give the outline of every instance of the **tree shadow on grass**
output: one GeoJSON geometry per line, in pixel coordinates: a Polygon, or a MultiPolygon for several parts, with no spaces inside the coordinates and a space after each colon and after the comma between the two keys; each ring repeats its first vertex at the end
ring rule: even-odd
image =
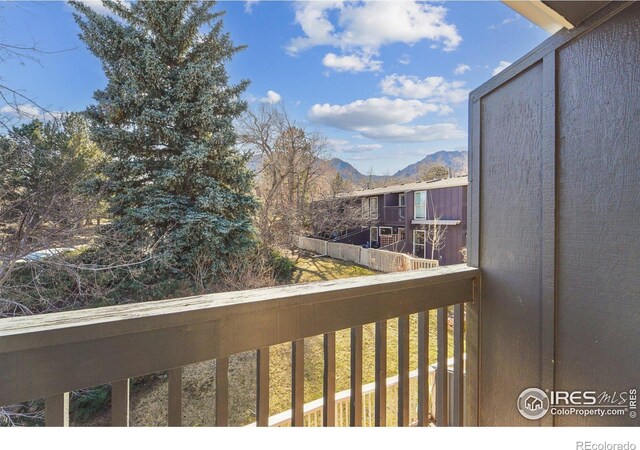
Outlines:
{"type": "Polygon", "coordinates": [[[326,257],[311,257],[307,258],[301,258],[297,261],[295,273],[292,280],[295,283],[319,281],[323,281],[374,274],[375,272],[356,264],[326,257]]]}

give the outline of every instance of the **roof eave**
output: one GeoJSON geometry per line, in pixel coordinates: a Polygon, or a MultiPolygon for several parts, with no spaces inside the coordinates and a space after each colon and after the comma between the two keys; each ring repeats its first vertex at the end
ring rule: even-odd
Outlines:
{"type": "Polygon", "coordinates": [[[575,25],[569,21],[559,13],[541,1],[539,0],[520,1],[516,0],[502,0],[503,3],[532,22],[550,33],[555,33],[563,28],[572,29],[575,25]]]}

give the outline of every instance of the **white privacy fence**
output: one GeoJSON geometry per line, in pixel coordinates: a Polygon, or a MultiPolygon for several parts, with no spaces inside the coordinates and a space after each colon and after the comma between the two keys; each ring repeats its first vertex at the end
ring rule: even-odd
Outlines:
{"type": "Polygon", "coordinates": [[[411,262],[411,270],[423,269],[427,269],[434,268],[439,266],[439,262],[436,260],[417,258],[410,258],[411,262]]]}
{"type": "Polygon", "coordinates": [[[326,255],[338,259],[349,261],[372,268],[374,270],[382,272],[396,272],[412,270],[435,268],[439,266],[438,260],[433,260],[413,257],[409,255],[385,250],[363,248],[356,245],[337,243],[306,237],[299,237],[298,248],[313,252],[320,255],[326,255]]]}
{"type": "Polygon", "coordinates": [[[383,272],[397,272],[411,270],[411,266],[410,261],[411,257],[405,254],[392,252],[384,250],[370,249],[369,254],[369,267],[375,270],[383,272]]]}
{"type": "Polygon", "coordinates": [[[327,247],[328,241],[323,240],[304,237],[299,237],[298,246],[301,249],[307,250],[321,255],[327,255],[327,247]]]}
{"type": "MultiPolygon", "coordinates": [[[[375,426],[375,382],[362,386],[362,403],[363,409],[362,426],[369,427],[375,426]]],[[[386,379],[387,405],[386,422],[387,426],[397,426],[397,411],[398,375],[386,379]]],[[[351,393],[349,389],[336,393],[335,402],[335,426],[344,427],[349,426],[350,410],[350,401],[351,393]]],[[[311,427],[323,427],[323,398],[304,404],[304,426],[311,427]]],[[[409,413],[409,425],[417,423],[418,398],[418,370],[409,373],[410,408],[409,413]]],[[[437,417],[436,402],[436,379],[437,363],[429,366],[429,412],[433,420],[437,417]]],[[[291,416],[292,412],[290,409],[269,417],[269,427],[291,427],[291,416]]],[[[453,373],[453,359],[449,359],[448,364],[449,373],[453,373]]],[[[450,391],[449,400],[453,398],[450,391]]],[[[254,422],[247,426],[255,426],[254,422]]],[[[448,379],[453,380],[452,375],[448,379]]]]}
{"type": "Polygon", "coordinates": [[[333,258],[349,261],[359,264],[361,264],[361,252],[362,248],[359,246],[341,243],[327,242],[327,255],[333,258]]]}

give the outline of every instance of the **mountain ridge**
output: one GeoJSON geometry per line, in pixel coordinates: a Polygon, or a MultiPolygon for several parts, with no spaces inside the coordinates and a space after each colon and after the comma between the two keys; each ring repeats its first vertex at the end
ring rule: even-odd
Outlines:
{"type": "Polygon", "coordinates": [[[332,168],[344,178],[357,184],[370,180],[373,181],[385,180],[397,178],[414,178],[419,176],[421,170],[436,165],[441,165],[450,169],[453,176],[461,176],[467,174],[468,160],[468,155],[467,151],[451,151],[441,150],[428,155],[415,163],[411,164],[389,176],[379,175],[367,175],[360,172],[348,162],[338,158],[333,158],[328,161],[332,168]]]}

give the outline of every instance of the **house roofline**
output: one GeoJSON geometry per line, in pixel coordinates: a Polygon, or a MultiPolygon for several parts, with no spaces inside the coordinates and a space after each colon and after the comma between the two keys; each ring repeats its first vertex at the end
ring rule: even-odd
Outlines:
{"type": "Polygon", "coordinates": [[[375,188],[358,190],[347,193],[340,194],[336,197],[344,198],[367,197],[395,193],[401,193],[414,191],[438,189],[453,187],[468,186],[468,180],[467,175],[462,176],[436,180],[419,182],[410,182],[402,184],[392,185],[375,188]]]}

